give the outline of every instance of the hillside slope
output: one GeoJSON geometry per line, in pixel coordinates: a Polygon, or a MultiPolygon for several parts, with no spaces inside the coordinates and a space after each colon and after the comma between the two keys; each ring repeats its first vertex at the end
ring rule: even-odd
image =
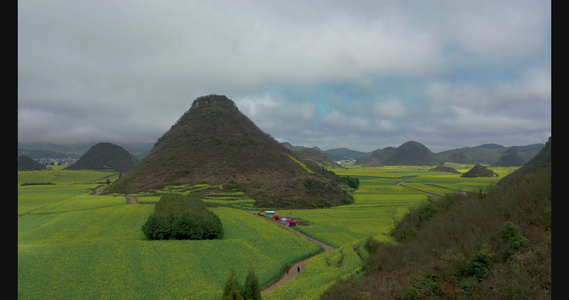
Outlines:
{"type": "Polygon", "coordinates": [[[286,207],[324,207],[354,202],[353,198],[342,191],[332,175],[309,163],[303,164],[293,153],[271,137],[263,132],[248,118],[240,112],[233,101],[224,96],[210,95],[196,99],[189,110],[159,139],[151,151],[132,172],[118,180],[108,188],[106,192],[133,193],[162,188],[169,185],[188,184],[192,185],[204,183],[212,185],[223,185],[243,192],[248,196],[256,200],[260,206],[286,207]]]}
{"type": "Polygon", "coordinates": [[[517,172],[504,177],[499,184],[482,191],[448,195],[442,200],[430,199],[425,204],[411,210],[396,226],[390,234],[397,243],[381,243],[372,239],[367,240],[364,247],[370,254],[363,268],[363,274],[336,283],[323,295],[321,299],[551,299],[551,149],[549,141],[544,149],[517,172]]]}
{"type": "Polygon", "coordinates": [[[26,155],[20,155],[18,158],[18,171],[24,171],[41,170],[46,169],[46,167],[30,157],[26,155]]]}

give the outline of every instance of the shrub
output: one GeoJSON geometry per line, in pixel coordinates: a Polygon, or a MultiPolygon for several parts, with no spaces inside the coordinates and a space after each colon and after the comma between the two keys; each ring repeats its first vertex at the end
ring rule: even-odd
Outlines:
{"type": "Polygon", "coordinates": [[[472,255],[466,265],[462,267],[459,273],[463,276],[468,277],[473,277],[480,281],[485,278],[488,274],[490,269],[492,260],[494,255],[490,248],[489,244],[484,244],[479,252],[472,255]]]}
{"type": "Polygon", "coordinates": [[[204,203],[196,196],[192,195],[170,194],[164,194],[156,205],[154,215],[149,216],[146,223],[142,226],[142,230],[147,238],[151,240],[188,240],[219,239],[223,238],[224,232],[221,221],[217,215],[207,209],[204,203]]]}
{"type": "Polygon", "coordinates": [[[380,246],[380,243],[376,240],[371,237],[368,237],[365,241],[364,248],[369,254],[373,254],[377,251],[380,246]]]}
{"type": "Polygon", "coordinates": [[[515,251],[522,247],[526,246],[529,242],[529,239],[525,237],[520,229],[511,221],[506,221],[504,227],[500,233],[500,237],[506,244],[509,248],[515,251]]]}

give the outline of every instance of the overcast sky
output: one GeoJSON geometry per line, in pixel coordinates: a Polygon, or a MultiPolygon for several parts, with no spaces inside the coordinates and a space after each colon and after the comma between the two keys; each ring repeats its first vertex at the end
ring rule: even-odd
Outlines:
{"type": "Polygon", "coordinates": [[[365,152],[414,140],[422,143],[435,152],[487,143],[497,143],[507,146],[545,143],[551,134],[551,1],[504,1],[496,0],[434,1],[410,0],[388,1],[369,0],[361,1],[148,1],[142,0],[52,1],[18,0],[18,142],[47,141],[61,143],[92,141],[127,142],[155,142],[186,112],[197,97],[212,94],[226,95],[265,132],[282,142],[287,141],[294,145],[317,146],[324,150],[344,147],[365,152]]]}

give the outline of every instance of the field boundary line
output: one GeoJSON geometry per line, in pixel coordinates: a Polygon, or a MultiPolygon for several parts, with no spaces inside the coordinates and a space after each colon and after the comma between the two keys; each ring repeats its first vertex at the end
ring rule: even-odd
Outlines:
{"type": "Polygon", "coordinates": [[[401,186],[412,189],[416,190],[425,194],[429,196],[432,196],[441,199],[445,198],[444,197],[439,195],[427,192],[416,188],[405,185],[402,184],[417,177],[419,176],[417,175],[408,178],[400,182],[396,183],[397,186],[401,186]]]}

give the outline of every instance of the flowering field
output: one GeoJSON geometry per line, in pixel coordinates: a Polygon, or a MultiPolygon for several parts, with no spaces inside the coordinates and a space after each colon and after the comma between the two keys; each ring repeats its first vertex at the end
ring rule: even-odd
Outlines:
{"type": "Polygon", "coordinates": [[[245,211],[221,207],[212,209],[222,220],[225,231],[224,240],[192,241],[146,241],[140,228],[154,209],[154,205],[139,205],[127,204],[125,198],[120,196],[93,196],[84,186],[77,191],[64,184],[51,186],[21,186],[18,200],[36,208],[28,214],[18,218],[18,295],[20,299],[67,299],[72,298],[95,299],[216,299],[220,298],[225,280],[231,269],[236,269],[239,280],[243,281],[250,266],[254,269],[262,285],[281,272],[286,264],[320,251],[320,247],[245,211]],[[41,197],[39,191],[33,193],[28,190],[39,187],[56,188],[49,197],[41,197]],[[68,192],[55,193],[58,187],[68,192]]]}

